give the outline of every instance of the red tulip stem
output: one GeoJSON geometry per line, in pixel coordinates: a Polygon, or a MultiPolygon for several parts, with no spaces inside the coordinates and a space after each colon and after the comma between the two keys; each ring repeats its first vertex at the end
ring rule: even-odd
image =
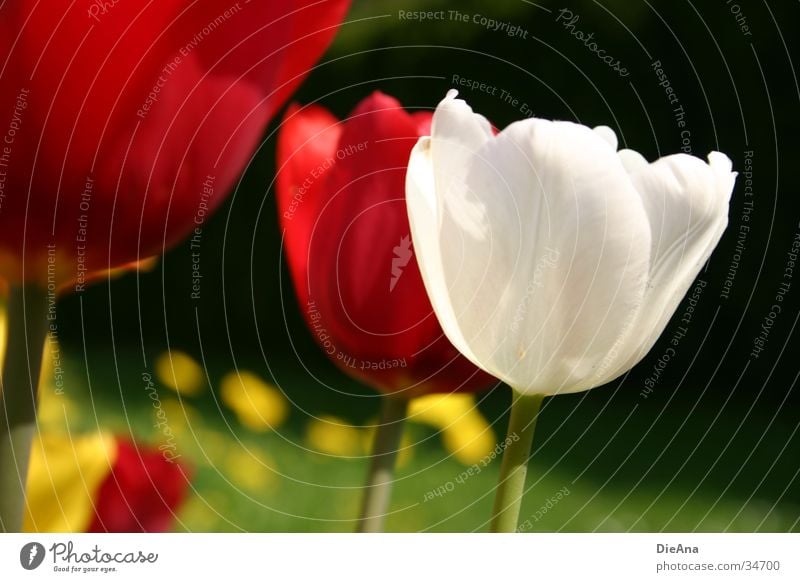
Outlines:
{"type": "Polygon", "coordinates": [[[31,286],[11,286],[7,304],[7,347],[0,376],[0,398],[2,405],[0,412],[0,531],[7,532],[21,531],[26,500],[25,489],[32,441],[36,428],[36,404],[47,326],[47,294],[42,288],[31,286]]]}
{"type": "Polygon", "coordinates": [[[490,530],[496,533],[510,533],[516,531],[524,492],[528,463],[530,456],[536,422],[544,395],[520,395],[513,390],[514,400],[512,404],[508,430],[507,446],[504,451],[496,493],[490,530]]]}
{"type": "Polygon", "coordinates": [[[367,480],[363,493],[363,499],[358,531],[362,533],[377,533],[383,531],[384,520],[389,508],[394,477],[394,471],[408,408],[408,399],[402,397],[382,396],[382,410],[374,441],[372,458],[367,480]]]}

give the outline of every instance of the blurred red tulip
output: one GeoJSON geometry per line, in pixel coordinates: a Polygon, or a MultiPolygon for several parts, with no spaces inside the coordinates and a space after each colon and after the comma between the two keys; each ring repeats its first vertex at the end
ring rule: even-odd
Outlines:
{"type": "Polygon", "coordinates": [[[280,2],[238,2],[161,0],[149,3],[52,0],[47,2],[7,0],[0,7],[0,277],[12,281],[63,284],[74,280],[79,289],[91,274],[159,254],[201,225],[221,202],[247,162],[270,118],[305,76],[329,44],[348,8],[349,0],[287,0],[280,2]]]}
{"type": "Polygon", "coordinates": [[[27,507],[24,530],[31,532],[157,532],[169,530],[174,522],[175,514],[188,492],[190,475],[172,448],[162,445],[161,449],[137,446],[106,433],[80,435],[48,431],[38,437],[33,447],[27,483],[27,507]]]}
{"type": "Polygon", "coordinates": [[[169,530],[174,520],[176,508],[181,504],[187,492],[189,479],[184,468],[177,462],[167,461],[160,450],[139,450],[129,442],[119,442],[118,455],[110,473],[101,486],[96,496],[94,517],[87,532],[161,532],[169,530]]]}
{"type": "Polygon", "coordinates": [[[290,106],[278,137],[277,198],[288,264],[300,304],[310,331],[331,360],[347,373],[383,391],[413,396],[427,393],[488,388],[495,380],[468,363],[444,336],[430,305],[413,253],[405,201],[405,173],[410,151],[420,136],[429,134],[431,113],[407,113],[395,98],[376,92],[361,102],[349,118],[341,123],[321,106],[290,106]]]}

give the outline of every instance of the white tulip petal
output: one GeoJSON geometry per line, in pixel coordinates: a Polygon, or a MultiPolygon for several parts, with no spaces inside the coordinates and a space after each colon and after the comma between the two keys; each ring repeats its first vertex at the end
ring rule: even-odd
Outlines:
{"type": "Polygon", "coordinates": [[[635,365],[652,347],[726,228],[729,201],[735,179],[730,160],[718,151],[710,154],[708,164],[684,154],[666,157],[650,164],[635,150],[616,151],[617,135],[606,125],[592,129],[572,123],[528,119],[513,124],[494,137],[489,123],[451,92],[434,113],[431,137],[421,139],[412,152],[407,175],[407,203],[416,256],[433,307],[447,337],[470,361],[522,392],[548,394],[585,390],[612,380],[635,365]]]}
{"type": "Polygon", "coordinates": [[[440,249],[439,224],[439,202],[437,198],[431,158],[431,138],[421,137],[411,152],[406,177],[406,198],[410,225],[414,243],[414,253],[419,264],[426,266],[421,273],[429,298],[442,327],[453,332],[447,335],[451,342],[461,353],[475,364],[479,365],[468,344],[458,333],[459,328],[448,296],[446,283],[443,279],[443,270],[441,266],[442,254],[440,249]]]}
{"type": "Polygon", "coordinates": [[[459,93],[455,90],[450,90],[444,100],[437,106],[432,123],[431,133],[437,135],[437,139],[444,140],[452,140],[472,148],[476,148],[494,136],[490,122],[483,116],[475,113],[464,100],[456,98],[459,93]]]}
{"type": "Polygon", "coordinates": [[[625,149],[618,152],[619,157],[628,174],[632,174],[642,169],[646,168],[650,165],[645,158],[639,153],[633,150],[625,149]]]}
{"type": "Polygon", "coordinates": [[[615,132],[610,127],[606,126],[597,126],[592,130],[596,133],[606,141],[611,147],[612,151],[616,152],[618,145],[618,140],[615,132]]]}
{"type": "Polygon", "coordinates": [[[437,137],[430,142],[432,156],[436,159],[437,171],[434,175],[436,192],[451,192],[446,198],[452,206],[458,207],[459,223],[461,227],[477,236],[486,235],[479,230],[484,227],[480,219],[483,212],[482,202],[470,196],[465,196],[466,188],[463,181],[468,172],[475,154],[493,135],[490,123],[484,117],[474,113],[470,107],[462,100],[456,99],[457,91],[451,90],[437,108],[432,121],[431,133],[437,137]]]}
{"type": "Polygon", "coordinates": [[[637,346],[628,346],[629,357],[620,364],[620,371],[630,369],[649,351],[664,329],[696,277],[718,243],[728,223],[728,207],[736,176],[729,158],[717,151],[709,155],[708,164],[698,158],[684,154],[670,155],[644,167],[627,165],[634,168],[630,178],[641,195],[649,219],[652,236],[652,262],[644,309],[640,313],[636,323],[638,331],[637,346]]]}
{"type": "MultiPolygon", "coordinates": [[[[463,120],[463,138],[450,127],[444,140],[437,131],[438,108],[434,118],[429,164],[434,177],[423,186],[419,179],[409,180],[408,201],[417,256],[433,304],[447,337],[473,362],[522,391],[548,394],[586,389],[598,373],[609,348],[628,332],[624,316],[637,310],[642,300],[649,262],[650,245],[648,224],[640,198],[632,187],[623,166],[604,137],[581,125],[532,119],[515,123],[478,149],[468,120],[463,120]],[[430,212],[432,197],[419,191],[432,184],[435,190],[438,225],[435,245],[420,213],[430,212]],[[465,173],[452,175],[450,158],[461,149],[465,173]]],[[[411,167],[420,168],[421,151],[413,152],[411,167]]]]}

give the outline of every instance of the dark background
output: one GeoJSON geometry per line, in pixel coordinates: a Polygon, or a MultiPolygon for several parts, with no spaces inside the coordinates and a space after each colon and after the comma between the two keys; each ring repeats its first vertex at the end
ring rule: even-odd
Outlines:
{"type": "MultiPolygon", "coordinates": [[[[651,159],[680,151],[682,140],[669,103],[650,64],[659,59],[684,109],[693,153],[704,157],[711,149],[727,153],[741,172],[745,151],[753,150],[754,210],[729,299],[720,296],[735,250],[744,201],[744,178],[740,176],[731,202],[730,225],[701,278],[707,282],[687,333],[647,397],[641,393],[687,306],[686,300],[652,352],[630,374],[601,389],[554,399],[553,409],[587,419],[575,426],[551,413],[540,430],[562,432],[556,438],[579,441],[576,472],[586,470],[598,480],[614,477],[635,486],[643,478],[666,481],[678,474],[698,475],[693,483],[777,503],[800,501],[797,473],[800,460],[797,320],[800,291],[799,269],[758,359],[749,353],[774,300],[792,240],[800,230],[797,175],[800,91],[790,55],[797,55],[799,6],[796,2],[602,0],[528,3],[522,0],[451,2],[368,2],[356,2],[336,41],[294,98],[303,103],[318,101],[342,118],[373,89],[394,95],[408,108],[432,109],[450,88],[453,73],[505,88],[541,117],[611,125],[623,143],[651,159]],[[514,23],[528,31],[528,39],[514,38],[470,22],[409,22],[398,19],[398,10],[456,10],[514,23]],[[581,17],[575,28],[594,33],[597,44],[622,61],[631,75],[622,79],[555,20],[559,9],[566,7],[581,17]],[[745,35],[731,10],[738,6],[752,35],[745,35]],[[679,448],[665,463],[658,453],[671,445],[679,448]],[[586,434],[595,419],[610,432],[586,434]],[[626,443],[606,450],[603,445],[616,439],[626,443]],[[780,476],[771,473],[776,465],[784,467],[780,476]]],[[[65,349],[107,362],[112,352],[152,358],[166,349],[180,348],[219,367],[250,366],[280,385],[287,378],[304,378],[301,393],[312,408],[329,399],[363,417],[374,412],[375,402],[354,404],[318,386],[310,373],[347,385],[353,384],[324,359],[302,323],[281,255],[273,188],[276,118],[237,189],[202,232],[202,300],[190,300],[192,266],[188,242],[168,253],[153,271],[131,274],[63,300],[59,315],[65,349]]],[[[462,88],[461,96],[501,128],[523,115],[498,97],[462,88]]],[[[480,406],[501,419],[509,392],[499,387],[480,406]]],[[[119,382],[139,383],[133,373],[119,382]]]]}

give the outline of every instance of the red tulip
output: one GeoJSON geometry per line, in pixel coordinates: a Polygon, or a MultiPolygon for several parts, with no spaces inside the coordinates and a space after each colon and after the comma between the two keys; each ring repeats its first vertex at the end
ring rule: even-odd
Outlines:
{"type": "Polygon", "coordinates": [[[169,530],[175,518],[175,511],[185,497],[188,488],[189,478],[184,469],[179,463],[166,460],[160,450],[140,450],[130,443],[120,442],[118,446],[118,457],[109,475],[98,490],[95,503],[95,513],[87,532],[161,532],[169,530]]]}
{"type": "Polygon", "coordinates": [[[301,307],[310,330],[324,351],[341,369],[383,391],[414,396],[428,392],[482,389],[495,381],[464,359],[444,336],[433,312],[413,253],[405,201],[405,176],[409,153],[419,137],[430,133],[431,113],[407,113],[395,98],[376,92],[361,102],[349,118],[341,123],[321,106],[290,106],[278,136],[277,198],[281,224],[284,230],[287,261],[301,307]]]}
{"type": "Polygon", "coordinates": [[[0,277],[13,283],[28,282],[63,284],[75,280],[79,289],[91,274],[158,254],[199,227],[220,203],[242,171],[270,119],[328,46],[349,5],[349,0],[299,0],[239,2],[161,0],[147,3],[93,0],[33,2],[25,0],[6,0],[0,7],[0,277]]]}

